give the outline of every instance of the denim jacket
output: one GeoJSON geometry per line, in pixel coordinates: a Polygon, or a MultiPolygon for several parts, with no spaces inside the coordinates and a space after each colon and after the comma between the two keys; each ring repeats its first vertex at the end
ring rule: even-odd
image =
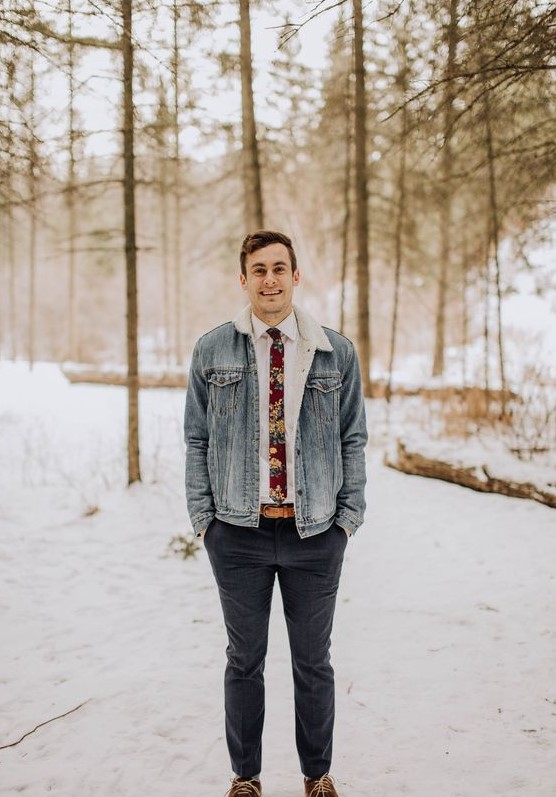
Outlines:
{"type": "MultiPolygon", "coordinates": [[[[189,514],[195,533],[204,530],[214,517],[236,525],[258,527],[259,521],[259,389],[250,310],[248,306],[234,321],[223,324],[200,338],[195,347],[190,368],[185,410],[186,474],[186,493],[189,514]]],[[[325,531],[333,521],[352,534],[362,524],[365,507],[364,493],[366,474],[364,451],[367,439],[364,402],[358,363],[353,344],[337,332],[320,326],[312,317],[298,307],[294,307],[298,328],[296,373],[292,386],[295,407],[294,502],[297,529],[302,538],[325,531]]]]}

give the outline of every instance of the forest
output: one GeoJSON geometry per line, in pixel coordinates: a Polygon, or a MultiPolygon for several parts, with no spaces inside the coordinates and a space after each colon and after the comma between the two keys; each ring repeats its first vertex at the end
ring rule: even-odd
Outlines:
{"type": "MultiPolygon", "coordinates": [[[[293,301],[354,342],[362,373],[368,434],[364,522],[346,545],[331,644],[337,693],[333,775],[341,797],[554,797],[556,749],[556,533],[556,0],[0,0],[0,589],[2,664],[0,683],[0,775],[2,796],[212,797],[224,794],[230,775],[224,723],[225,628],[209,555],[187,514],[184,486],[184,406],[193,347],[201,334],[236,315],[247,302],[239,281],[239,252],[244,235],[264,226],[292,237],[302,278],[293,301]]],[[[294,689],[284,602],[273,598],[265,680],[264,795],[298,797],[305,791],[296,764],[294,689]]],[[[276,570],[282,570],[281,541],[276,536],[276,570]]],[[[333,471],[344,479],[339,455],[333,471]]]]}
{"type": "MultiPolygon", "coordinates": [[[[0,354],[3,360],[48,361],[120,372],[128,389],[131,440],[137,436],[139,386],[150,375],[184,381],[195,338],[243,304],[238,285],[238,251],[244,232],[265,226],[292,235],[303,271],[303,301],[326,323],[353,338],[358,350],[366,395],[387,399],[404,390],[403,363],[418,356],[420,385],[451,386],[474,418],[509,418],[523,382],[554,394],[554,370],[536,355],[541,342],[506,323],[503,310],[525,274],[536,296],[553,297],[556,118],[556,4],[531,0],[445,0],[269,2],[104,0],[2,2],[0,9],[1,104],[0,109],[0,354]]],[[[556,411],[543,393],[542,437],[553,435],[556,411]]],[[[139,476],[138,454],[130,464],[130,482],[139,476]]]]}

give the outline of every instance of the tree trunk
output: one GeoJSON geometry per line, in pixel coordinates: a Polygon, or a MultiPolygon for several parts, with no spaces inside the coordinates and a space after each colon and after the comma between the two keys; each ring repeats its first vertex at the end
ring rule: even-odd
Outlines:
{"type": "Polygon", "coordinates": [[[357,264],[357,344],[364,394],[368,396],[371,392],[370,366],[371,354],[371,344],[369,299],[370,285],[368,239],[368,198],[366,145],[367,141],[367,123],[366,84],[363,38],[363,23],[362,0],[353,0],[354,24],[355,97],[354,124],[355,152],[355,185],[357,264]]]}
{"type": "Polygon", "coordinates": [[[138,321],[137,298],[137,254],[135,220],[134,134],[133,69],[132,0],[122,0],[122,12],[123,34],[122,42],[123,56],[123,114],[124,118],[123,133],[124,161],[124,221],[127,297],[127,348],[128,370],[127,380],[128,396],[128,484],[141,480],[139,444],[139,388],[138,365],[138,321]]]}
{"type": "Polygon", "coordinates": [[[452,200],[452,148],[451,144],[453,120],[454,84],[453,80],[455,72],[456,55],[458,39],[458,0],[450,0],[450,19],[447,31],[448,59],[445,72],[444,111],[444,136],[442,156],[442,187],[440,192],[441,236],[440,270],[439,275],[436,320],[434,357],[432,372],[432,376],[441,376],[444,371],[445,332],[447,287],[451,269],[452,200]]]}
{"type": "Polygon", "coordinates": [[[461,296],[462,304],[462,386],[466,387],[467,381],[467,348],[469,341],[469,312],[468,293],[469,281],[468,244],[466,231],[464,227],[463,232],[463,245],[461,261],[461,280],[462,292],[461,296]]]}
{"type": "Polygon", "coordinates": [[[345,152],[344,175],[343,194],[344,214],[342,222],[342,242],[340,286],[341,284],[339,333],[345,334],[345,308],[347,273],[349,250],[349,232],[351,221],[351,197],[352,175],[352,148],[353,140],[352,129],[353,123],[351,87],[351,78],[353,71],[352,56],[350,55],[346,64],[345,107],[345,152]]]}
{"type": "Polygon", "coordinates": [[[484,304],[483,327],[484,374],[484,386],[488,404],[490,392],[490,331],[489,314],[490,292],[490,244],[491,238],[490,225],[491,221],[487,214],[487,232],[485,242],[485,259],[483,272],[484,280],[484,304]]]}
{"type": "Polygon", "coordinates": [[[15,360],[18,352],[17,317],[16,304],[17,300],[16,283],[15,237],[14,228],[15,228],[13,207],[10,203],[7,213],[7,219],[8,233],[7,237],[8,247],[8,289],[9,305],[7,318],[8,330],[8,356],[15,360]]]}
{"type": "MultiPolygon", "coordinates": [[[[485,136],[484,140],[487,158],[488,172],[488,228],[485,265],[485,286],[486,296],[485,319],[485,386],[488,394],[488,318],[489,309],[488,305],[490,274],[490,253],[492,245],[494,253],[497,318],[499,368],[502,397],[506,395],[506,384],[502,321],[501,313],[502,305],[499,251],[500,227],[495,161],[495,155],[492,128],[492,115],[488,79],[485,69],[486,57],[483,42],[479,4],[475,1],[473,8],[478,33],[477,46],[482,85],[484,126],[485,136]]],[[[506,416],[506,403],[503,397],[501,408],[501,417],[506,416]]]]}
{"type": "MultiPolygon", "coordinates": [[[[490,227],[494,254],[496,296],[499,368],[500,372],[500,385],[503,396],[506,389],[505,364],[503,340],[502,317],[501,313],[502,301],[499,253],[499,246],[500,228],[495,167],[495,157],[492,130],[490,102],[488,91],[485,91],[483,100],[485,120],[485,144],[487,153],[489,188],[489,202],[491,223],[490,227]]],[[[501,409],[502,418],[506,413],[506,408],[504,403],[501,409]]]]}
{"type": "Polygon", "coordinates": [[[184,336],[182,316],[182,263],[181,252],[182,248],[181,235],[182,210],[181,201],[181,164],[179,110],[179,54],[178,25],[180,10],[178,0],[173,0],[172,12],[173,16],[173,50],[172,65],[173,99],[174,103],[173,116],[174,136],[173,134],[174,152],[174,245],[175,271],[174,315],[175,329],[175,348],[177,364],[182,365],[184,357],[183,340],[184,336]]]}
{"type": "MultiPolygon", "coordinates": [[[[407,151],[407,107],[404,103],[402,110],[401,150],[398,183],[398,204],[396,216],[395,243],[395,270],[394,293],[390,345],[390,352],[388,372],[388,380],[386,388],[386,401],[390,401],[392,389],[392,382],[397,334],[397,328],[403,249],[403,226],[406,203],[406,173],[407,151]]],[[[403,88],[405,94],[405,84],[403,88]]]]}
{"type": "Polygon", "coordinates": [[[72,0],[68,0],[67,6],[68,20],[68,83],[69,103],[68,112],[69,118],[67,203],[68,211],[68,330],[67,355],[72,362],[78,360],[76,326],[76,305],[77,301],[76,292],[76,269],[75,246],[77,231],[77,218],[75,202],[76,172],[75,143],[76,138],[75,123],[75,84],[74,67],[73,16],[72,0]]]}
{"type": "Polygon", "coordinates": [[[254,107],[251,44],[251,33],[249,0],[239,0],[240,20],[240,53],[242,96],[242,152],[244,195],[244,220],[246,233],[264,227],[261,176],[254,107]]]}
{"type": "Polygon", "coordinates": [[[29,136],[28,155],[29,159],[28,168],[29,218],[29,288],[28,293],[27,324],[28,340],[27,344],[29,368],[32,369],[35,361],[36,315],[36,264],[37,242],[37,178],[36,174],[37,160],[35,118],[35,65],[31,61],[29,107],[29,136]]]}
{"type": "Polygon", "coordinates": [[[6,322],[7,326],[7,356],[15,360],[17,356],[18,343],[17,338],[17,317],[16,304],[17,300],[16,283],[15,238],[14,207],[13,203],[14,195],[13,176],[15,172],[15,157],[13,147],[12,109],[14,99],[12,91],[12,84],[13,74],[12,70],[8,68],[8,84],[10,88],[10,104],[8,110],[7,143],[8,151],[8,171],[6,177],[7,208],[6,210],[8,286],[7,294],[8,306],[6,322]]]}
{"type": "Polygon", "coordinates": [[[163,319],[164,341],[164,354],[166,365],[170,364],[171,345],[170,340],[172,326],[171,322],[170,301],[170,285],[168,215],[168,163],[165,142],[161,148],[159,160],[160,233],[162,244],[162,268],[163,290],[163,319]]]}

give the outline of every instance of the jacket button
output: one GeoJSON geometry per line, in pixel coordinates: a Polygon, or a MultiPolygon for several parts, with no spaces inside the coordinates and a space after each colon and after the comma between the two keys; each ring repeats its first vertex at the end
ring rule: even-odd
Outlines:
{"type": "Polygon", "coordinates": [[[300,497],[303,493],[303,492],[300,488],[300,490],[297,490],[297,493],[300,497]]]}

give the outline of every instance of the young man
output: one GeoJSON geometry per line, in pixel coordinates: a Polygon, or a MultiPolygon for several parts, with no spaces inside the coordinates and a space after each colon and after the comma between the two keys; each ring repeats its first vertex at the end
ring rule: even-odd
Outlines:
{"type": "Polygon", "coordinates": [[[251,303],[234,321],[223,324],[200,338],[193,353],[185,410],[186,490],[189,514],[196,534],[203,537],[219,591],[228,637],[225,695],[226,737],[234,775],[228,797],[261,797],[261,742],[264,714],[264,670],[272,592],[276,576],[281,590],[290,646],[294,681],[296,740],[307,797],[338,797],[330,771],[334,714],[334,676],[329,651],[337,589],[347,540],[363,522],[364,508],[366,424],[358,361],[351,341],[323,326],[291,302],[300,274],[291,240],[282,233],[264,230],[248,235],[242,244],[240,281],[251,303]]]}

